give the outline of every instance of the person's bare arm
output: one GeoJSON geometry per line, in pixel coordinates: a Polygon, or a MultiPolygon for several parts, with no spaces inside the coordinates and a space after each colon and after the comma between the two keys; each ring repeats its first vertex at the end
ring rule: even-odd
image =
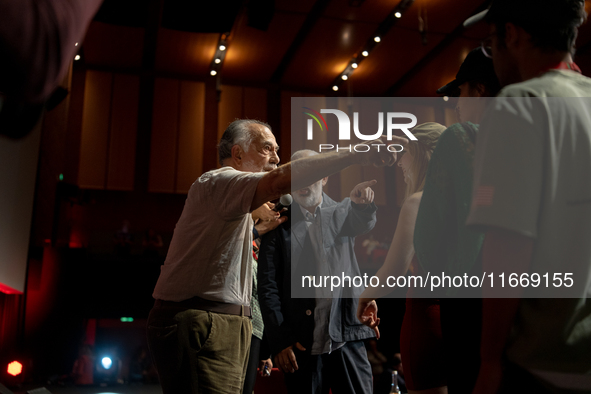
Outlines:
{"type": "Polygon", "coordinates": [[[344,153],[336,154],[331,153],[308,157],[293,161],[275,169],[265,174],[258,184],[252,204],[250,209],[254,210],[267,201],[272,201],[289,192],[312,184],[323,177],[337,172],[355,163],[354,154],[344,153]],[[294,186],[301,183],[300,187],[294,186]]]}
{"type": "MultiPolygon", "coordinates": [[[[372,150],[368,152],[338,152],[326,153],[299,159],[286,164],[265,174],[258,184],[251,206],[251,210],[255,210],[264,203],[275,199],[293,190],[297,190],[312,184],[320,179],[338,172],[354,164],[364,165],[389,166],[393,165],[396,160],[396,153],[388,151],[383,141],[372,141],[367,144],[381,144],[378,152],[378,147],[372,145],[372,150]]],[[[388,144],[395,143],[405,146],[408,142],[405,138],[393,136],[394,141],[388,141],[388,144]]]]}
{"type": "Polygon", "coordinates": [[[380,320],[377,316],[377,306],[375,299],[386,295],[392,291],[392,288],[387,287],[386,283],[388,276],[397,276],[404,275],[408,269],[414,253],[413,239],[415,224],[421,197],[421,193],[419,193],[409,196],[402,206],[393,240],[383,265],[376,274],[380,281],[380,283],[386,286],[369,287],[361,294],[358,305],[357,314],[359,321],[373,329],[378,339],[380,335],[378,327],[380,320]]]}
{"type": "MultiPolygon", "coordinates": [[[[421,197],[421,193],[415,193],[407,198],[402,206],[394,236],[383,265],[375,275],[380,279],[380,284],[386,284],[388,276],[396,276],[405,275],[408,270],[411,261],[414,255],[413,239],[416,219],[420,203],[421,197]]],[[[386,295],[392,291],[392,288],[378,286],[378,287],[367,287],[360,297],[360,299],[366,298],[375,299],[386,295]]]]}

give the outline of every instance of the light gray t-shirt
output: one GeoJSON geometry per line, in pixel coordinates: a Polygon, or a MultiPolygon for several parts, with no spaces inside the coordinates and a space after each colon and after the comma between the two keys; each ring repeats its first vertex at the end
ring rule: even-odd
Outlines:
{"type": "Polygon", "coordinates": [[[252,232],[253,224],[250,209],[257,186],[264,173],[241,172],[231,167],[224,167],[204,173],[191,187],[181,216],[176,226],[168,253],[153,294],[153,298],[171,301],[181,301],[197,296],[209,300],[242,305],[250,305],[252,282],[252,232]]]}
{"type": "Polygon", "coordinates": [[[572,71],[552,70],[537,78],[506,87],[486,112],[476,144],[474,190],[471,212],[466,223],[484,230],[495,227],[505,229],[531,237],[535,242],[529,273],[549,273],[551,287],[553,282],[553,273],[573,273],[574,286],[569,289],[569,298],[547,298],[549,289],[528,287],[524,292],[506,350],[508,359],[528,369],[583,374],[591,373],[591,246],[591,79],[572,71]]]}

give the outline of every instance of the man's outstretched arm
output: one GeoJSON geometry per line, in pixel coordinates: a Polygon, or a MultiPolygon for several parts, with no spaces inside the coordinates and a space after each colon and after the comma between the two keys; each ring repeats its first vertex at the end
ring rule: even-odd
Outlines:
{"type": "MultiPolygon", "coordinates": [[[[395,163],[397,156],[395,152],[389,152],[381,140],[377,140],[368,143],[373,149],[367,152],[333,152],[311,156],[292,161],[265,174],[258,184],[251,206],[252,211],[267,201],[271,201],[293,190],[297,190],[310,185],[323,178],[338,172],[352,165],[357,164],[361,165],[390,166],[395,163]],[[382,146],[374,146],[378,144],[382,146]]],[[[393,142],[404,146],[409,142],[405,138],[393,136],[393,142]]]]}

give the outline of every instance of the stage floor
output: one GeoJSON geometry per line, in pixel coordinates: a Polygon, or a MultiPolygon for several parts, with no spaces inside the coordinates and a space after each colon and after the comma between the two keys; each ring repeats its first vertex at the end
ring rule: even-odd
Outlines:
{"type": "MultiPolygon", "coordinates": [[[[68,387],[32,385],[27,385],[27,387],[19,391],[14,391],[14,394],[26,394],[28,390],[44,387],[52,394],[162,394],[162,391],[159,385],[155,384],[155,385],[149,384],[151,385],[125,385],[101,387],[78,387],[76,386],[68,387]]],[[[43,394],[48,394],[48,392],[44,392],[43,394]]]]}

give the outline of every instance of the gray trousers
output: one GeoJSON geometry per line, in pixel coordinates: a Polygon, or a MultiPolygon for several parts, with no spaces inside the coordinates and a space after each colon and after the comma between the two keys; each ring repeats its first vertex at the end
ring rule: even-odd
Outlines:
{"type": "Polygon", "coordinates": [[[367,357],[367,351],[362,340],[348,342],[342,347],[328,354],[318,355],[311,355],[294,349],[299,369],[293,373],[285,373],[285,382],[289,394],[327,394],[331,389],[333,394],[372,394],[372,376],[371,367],[367,357]]]}

